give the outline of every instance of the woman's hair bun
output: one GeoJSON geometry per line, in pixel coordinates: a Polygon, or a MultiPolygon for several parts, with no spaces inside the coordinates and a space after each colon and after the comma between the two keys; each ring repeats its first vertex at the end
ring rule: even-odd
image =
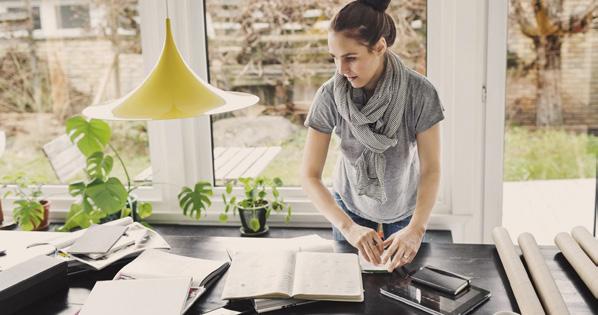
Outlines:
{"type": "Polygon", "coordinates": [[[390,3],[390,0],[357,0],[373,8],[378,11],[383,12],[387,9],[390,3]]]}

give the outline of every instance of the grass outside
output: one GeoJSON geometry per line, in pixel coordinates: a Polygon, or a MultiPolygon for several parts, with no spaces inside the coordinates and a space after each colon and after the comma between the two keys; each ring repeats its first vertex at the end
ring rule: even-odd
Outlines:
{"type": "Polygon", "coordinates": [[[504,181],[516,181],[583,178],[594,178],[596,174],[596,160],[598,156],[598,137],[585,134],[576,134],[556,129],[546,129],[531,131],[521,127],[510,127],[506,129],[505,148],[504,181]]]}

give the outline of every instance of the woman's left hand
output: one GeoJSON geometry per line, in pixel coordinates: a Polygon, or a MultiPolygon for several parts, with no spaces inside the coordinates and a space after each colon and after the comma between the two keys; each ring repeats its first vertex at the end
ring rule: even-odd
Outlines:
{"type": "Polygon", "coordinates": [[[406,227],[393,234],[387,239],[383,241],[384,248],[388,248],[382,258],[382,264],[386,264],[389,272],[412,261],[416,255],[420,247],[425,231],[425,227],[419,227],[408,225],[406,227]],[[390,260],[390,263],[386,263],[390,260]]]}

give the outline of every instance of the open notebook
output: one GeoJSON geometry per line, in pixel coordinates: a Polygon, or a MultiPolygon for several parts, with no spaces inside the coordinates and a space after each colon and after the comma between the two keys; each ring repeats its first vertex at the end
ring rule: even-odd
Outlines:
{"type": "Polygon", "coordinates": [[[229,267],[230,263],[226,261],[219,261],[188,257],[177,255],[154,249],[147,250],[134,260],[125,266],[115,275],[114,280],[147,279],[163,278],[182,277],[192,277],[192,284],[185,305],[184,312],[202,295],[204,291],[216,281],[229,267]]]}
{"type": "Polygon", "coordinates": [[[323,300],[357,302],[362,302],[364,298],[361,272],[357,255],[348,253],[329,253],[281,251],[255,253],[241,252],[234,256],[222,294],[222,299],[255,298],[291,298],[310,300],[323,300]]]}

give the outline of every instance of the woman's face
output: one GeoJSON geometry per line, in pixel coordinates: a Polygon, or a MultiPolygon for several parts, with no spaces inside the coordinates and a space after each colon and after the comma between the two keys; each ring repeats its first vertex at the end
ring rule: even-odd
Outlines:
{"type": "Polygon", "coordinates": [[[328,42],[329,52],[335,63],[337,72],[347,78],[353,88],[365,88],[372,91],[376,86],[377,81],[383,71],[384,65],[384,53],[386,49],[386,45],[383,38],[374,47],[371,52],[367,47],[356,40],[345,36],[343,33],[335,32],[328,32],[328,42]]]}

